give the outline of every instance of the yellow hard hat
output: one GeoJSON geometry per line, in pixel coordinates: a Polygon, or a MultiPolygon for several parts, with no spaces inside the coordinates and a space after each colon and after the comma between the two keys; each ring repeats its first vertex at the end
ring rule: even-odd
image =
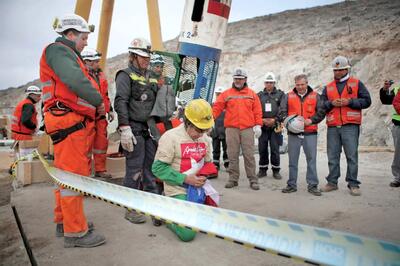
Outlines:
{"type": "Polygon", "coordinates": [[[209,103],[203,99],[196,99],[191,101],[186,105],[184,113],[185,117],[195,126],[200,129],[209,129],[214,126],[214,121],[212,111],[212,109],[209,103]]]}

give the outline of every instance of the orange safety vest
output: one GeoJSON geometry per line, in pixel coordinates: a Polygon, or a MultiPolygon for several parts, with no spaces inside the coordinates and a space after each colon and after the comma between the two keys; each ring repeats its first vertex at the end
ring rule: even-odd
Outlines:
{"type": "MultiPolygon", "coordinates": [[[[43,50],[40,62],[40,77],[41,81],[47,83],[47,85],[43,87],[42,98],[44,106],[44,111],[45,113],[48,109],[57,105],[57,103],[61,103],[69,108],[73,111],[81,115],[94,119],[96,111],[96,107],[92,105],[83,99],[79,97],[73,92],[69,89],[67,85],[63,83],[53,70],[47,63],[45,53],[48,46],[43,50]]],[[[92,85],[94,85],[86,68],[83,62],[79,56],[69,47],[61,43],[53,43],[52,45],[63,45],[72,51],[76,56],[76,60],[82,71],[85,76],[91,81],[92,85]]]]}
{"type": "MultiPolygon", "coordinates": [[[[333,107],[331,111],[329,111],[326,117],[326,121],[328,126],[341,126],[347,124],[361,124],[362,118],[362,114],[361,110],[353,109],[347,106],[343,107],[333,107]]],[[[333,81],[327,85],[326,89],[327,93],[327,97],[330,102],[336,99],[343,98],[350,98],[354,99],[358,97],[359,84],[359,80],[352,77],[350,77],[347,81],[341,95],[340,96],[336,85],[336,81],[333,81]]]]}
{"type": "MultiPolygon", "coordinates": [[[[162,122],[158,123],[157,122],[156,126],[160,133],[160,135],[162,135],[168,130],[165,128],[165,124],[162,122]]],[[[172,128],[175,128],[179,126],[182,122],[180,119],[176,118],[172,119],[170,121],[172,125],[172,128]]]]}
{"type": "MultiPolygon", "coordinates": [[[[288,94],[288,116],[293,115],[298,115],[304,117],[304,119],[308,119],[312,117],[316,113],[317,101],[317,93],[314,91],[310,92],[309,94],[305,96],[303,103],[300,98],[294,91],[290,91],[288,94]]],[[[317,132],[318,130],[318,125],[316,124],[312,124],[304,127],[304,132],[317,132]]]]}
{"type": "MultiPolygon", "coordinates": [[[[25,104],[29,104],[33,105],[32,101],[30,99],[26,98],[25,99],[18,103],[18,104],[15,109],[14,113],[12,117],[11,130],[16,133],[26,135],[33,135],[35,131],[35,129],[30,129],[26,127],[26,126],[22,124],[22,111],[23,107],[25,104]]],[[[37,124],[37,113],[35,107],[34,109],[34,113],[32,115],[31,120],[36,126],[37,124]]]]}

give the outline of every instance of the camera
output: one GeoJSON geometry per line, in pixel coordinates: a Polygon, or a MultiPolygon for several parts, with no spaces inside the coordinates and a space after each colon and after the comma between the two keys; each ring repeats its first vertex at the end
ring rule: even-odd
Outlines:
{"type": "Polygon", "coordinates": [[[388,82],[391,86],[392,84],[393,86],[394,82],[393,80],[389,80],[388,82]]]}

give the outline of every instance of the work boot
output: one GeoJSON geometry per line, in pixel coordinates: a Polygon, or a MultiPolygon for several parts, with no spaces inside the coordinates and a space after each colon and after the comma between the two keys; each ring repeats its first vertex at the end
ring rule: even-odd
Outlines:
{"type": "Polygon", "coordinates": [[[112,178],[112,175],[108,173],[105,171],[103,172],[96,172],[95,175],[96,178],[101,178],[108,179],[112,178]]]}
{"type": "Polygon", "coordinates": [[[152,218],[152,222],[154,226],[158,227],[162,225],[164,223],[162,221],[153,217],[152,218]]]}
{"type": "Polygon", "coordinates": [[[234,188],[232,187],[238,186],[238,182],[234,181],[229,181],[225,184],[225,188],[229,188],[228,189],[230,188],[234,188]]]}
{"type": "Polygon", "coordinates": [[[132,223],[137,224],[145,223],[146,222],[146,218],[145,215],[139,213],[133,210],[132,211],[126,210],[125,216],[125,220],[126,219],[132,223]]]}
{"type": "Polygon", "coordinates": [[[224,162],[224,166],[227,171],[229,168],[229,162],[224,162]]]}
{"type": "Polygon", "coordinates": [[[254,190],[259,190],[260,188],[258,183],[256,182],[258,181],[254,181],[250,183],[250,188],[254,190]]]}
{"type": "Polygon", "coordinates": [[[351,187],[349,188],[350,192],[350,195],[355,196],[360,196],[361,194],[361,192],[359,188],[357,187],[351,187]]]}
{"type": "Polygon", "coordinates": [[[88,233],[81,237],[64,237],[64,247],[67,248],[78,247],[89,248],[99,246],[105,243],[106,242],[105,237],[99,234],[95,234],[92,232],[88,232],[88,233]]]}
{"type": "Polygon", "coordinates": [[[285,187],[287,188],[282,189],[282,193],[290,193],[297,192],[297,188],[295,188],[290,186],[285,187]]]}
{"type": "Polygon", "coordinates": [[[266,177],[267,175],[267,169],[261,168],[260,168],[258,173],[257,176],[259,178],[266,177]]]}
{"type": "MultiPolygon", "coordinates": [[[[63,237],[64,235],[64,231],[63,224],[57,224],[56,227],[56,237],[63,237]]],[[[86,223],[88,224],[88,231],[91,232],[94,230],[94,224],[91,222],[86,223]]]]}
{"type": "Polygon", "coordinates": [[[338,189],[337,185],[332,184],[328,183],[322,188],[321,187],[321,191],[324,192],[330,192],[338,189]]]}
{"type": "Polygon", "coordinates": [[[308,192],[315,196],[321,196],[322,194],[320,190],[315,186],[314,187],[310,187],[308,188],[308,192]]]}
{"type": "Polygon", "coordinates": [[[279,170],[277,171],[273,171],[273,178],[278,180],[282,179],[282,177],[279,172],[279,170]]]}
{"type": "Polygon", "coordinates": [[[213,162],[213,163],[217,169],[218,171],[220,169],[220,165],[219,162],[213,162]]]}
{"type": "Polygon", "coordinates": [[[400,181],[396,180],[395,180],[390,183],[390,187],[400,187],[400,181]]]}

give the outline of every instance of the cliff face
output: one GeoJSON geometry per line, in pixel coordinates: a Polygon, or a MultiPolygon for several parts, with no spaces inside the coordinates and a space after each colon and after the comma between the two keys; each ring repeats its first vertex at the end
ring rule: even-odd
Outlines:
{"type": "MultiPolygon", "coordinates": [[[[389,131],[391,106],[382,106],[379,100],[379,91],[384,79],[393,79],[399,82],[400,64],[400,1],[381,0],[371,1],[349,1],[332,5],[299,10],[286,11],[281,13],[230,23],[226,35],[222,54],[217,82],[218,86],[229,87],[231,83],[231,74],[234,68],[238,66],[244,67],[248,72],[249,76],[248,81],[250,87],[257,91],[262,89],[265,72],[272,71],[277,75],[277,87],[285,91],[294,87],[294,75],[304,73],[308,75],[310,85],[319,90],[334,77],[331,68],[331,60],[338,55],[344,55],[351,59],[353,75],[363,81],[371,93],[372,101],[372,106],[364,112],[362,131],[360,141],[362,145],[392,145],[392,139],[389,131]]],[[[115,95],[114,75],[117,70],[125,67],[127,63],[127,54],[121,54],[108,60],[106,72],[109,78],[111,98],[115,95]]],[[[20,94],[26,86],[30,84],[0,92],[0,107],[15,106],[17,100],[24,96],[20,94]]],[[[167,51],[176,51],[177,45],[177,39],[165,43],[167,51]]],[[[320,126],[321,136],[319,141],[324,142],[325,138],[324,134],[325,126],[323,121],[320,126]]]]}

